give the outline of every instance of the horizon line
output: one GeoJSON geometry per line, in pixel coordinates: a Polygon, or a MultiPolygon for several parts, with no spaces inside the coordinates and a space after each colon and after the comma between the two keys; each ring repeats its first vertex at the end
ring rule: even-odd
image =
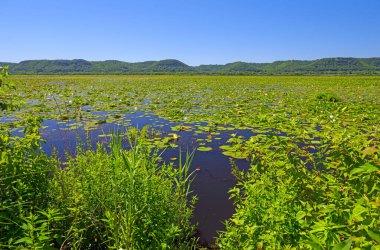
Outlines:
{"type": "Polygon", "coordinates": [[[242,63],[263,64],[269,64],[277,62],[298,61],[315,61],[325,59],[379,59],[380,57],[380,56],[364,57],[355,57],[349,56],[345,57],[343,56],[340,56],[336,57],[325,57],[313,59],[294,59],[276,60],[268,62],[263,62],[241,61],[235,61],[222,64],[214,63],[202,64],[194,65],[190,65],[178,59],[169,58],[165,59],[156,60],[134,61],[133,62],[114,59],[98,60],[89,60],[81,58],[65,59],[30,59],[22,60],[17,62],[5,61],[0,61],[0,63],[4,64],[5,63],[12,63],[17,64],[22,62],[31,61],[57,61],[59,60],[66,61],[83,60],[89,62],[98,62],[115,61],[127,63],[135,63],[154,62],[158,62],[168,60],[175,60],[180,62],[186,65],[191,67],[195,67],[205,65],[224,65],[241,62],[242,63]]]}

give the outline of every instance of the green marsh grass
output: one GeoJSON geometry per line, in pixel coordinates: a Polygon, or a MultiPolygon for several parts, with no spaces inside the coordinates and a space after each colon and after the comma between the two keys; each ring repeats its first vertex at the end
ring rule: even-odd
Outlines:
{"type": "Polygon", "coordinates": [[[194,228],[190,223],[190,218],[192,214],[193,203],[189,204],[188,199],[190,192],[191,175],[189,168],[193,154],[188,154],[186,160],[175,167],[171,164],[159,163],[160,156],[157,151],[152,151],[140,136],[129,137],[130,150],[122,150],[122,136],[113,134],[109,152],[100,143],[95,150],[80,152],[76,157],[69,160],[68,167],[59,172],[55,179],[57,204],[64,212],[70,223],[66,226],[68,230],[68,246],[75,248],[82,248],[98,246],[110,249],[143,249],[152,248],[183,249],[190,248],[196,242],[191,238],[194,228]]]}
{"type": "Polygon", "coordinates": [[[1,248],[30,249],[193,249],[198,241],[194,236],[195,228],[190,222],[196,197],[190,199],[190,186],[193,176],[189,169],[194,153],[188,153],[184,159],[180,158],[178,166],[160,161],[160,154],[145,142],[144,136],[134,130],[134,136],[123,137],[119,134],[113,134],[109,147],[99,143],[95,149],[82,150],[79,148],[76,155],[70,158],[65,168],[58,168],[58,162],[44,154],[41,149],[41,138],[35,123],[31,123],[32,129],[23,137],[11,137],[7,134],[2,135],[0,144],[2,151],[0,185],[2,190],[0,198],[0,221],[1,225],[0,244],[1,248]],[[127,139],[129,143],[129,149],[122,149],[122,140],[127,139]]]}

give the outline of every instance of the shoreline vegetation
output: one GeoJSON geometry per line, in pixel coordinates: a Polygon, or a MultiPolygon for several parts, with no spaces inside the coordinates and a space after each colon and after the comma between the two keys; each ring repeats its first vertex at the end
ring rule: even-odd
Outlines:
{"type": "Polygon", "coordinates": [[[190,197],[190,186],[193,174],[189,170],[193,154],[189,154],[176,166],[159,161],[159,153],[145,143],[147,130],[128,130],[128,135],[114,134],[109,145],[98,144],[95,148],[82,149],[78,147],[75,157],[70,157],[63,168],[56,158],[46,156],[41,147],[42,139],[38,132],[40,120],[29,117],[24,137],[16,137],[2,132],[0,146],[2,153],[0,186],[2,191],[0,198],[0,247],[14,249],[192,249],[196,247],[195,228],[190,222],[197,196],[190,197]],[[122,149],[122,140],[127,140],[130,149],[122,149]]]}
{"type": "MultiPolygon", "coordinates": [[[[62,169],[56,155],[48,156],[42,149],[41,123],[43,119],[77,120],[94,119],[92,111],[115,110],[122,112],[144,109],[173,121],[208,122],[199,133],[207,133],[207,140],[212,140],[221,131],[227,129],[237,130],[242,129],[262,132],[246,139],[235,132],[220,148],[225,156],[230,156],[231,170],[238,183],[228,192],[237,210],[225,223],[226,229],[218,232],[214,248],[229,249],[380,249],[380,174],[379,139],[380,125],[379,95],[380,77],[281,77],[212,77],[136,77],[116,79],[92,77],[44,76],[8,76],[3,68],[0,89],[2,108],[1,116],[16,114],[18,121],[10,124],[1,123],[0,131],[0,248],[11,249],[193,249],[200,248],[195,232],[197,226],[190,223],[197,198],[191,191],[191,182],[195,177],[190,165],[195,154],[190,152],[175,165],[161,161],[159,152],[150,139],[152,130],[128,128],[126,134],[112,133],[109,145],[98,144],[94,147],[76,147],[76,155],[70,156],[62,169]],[[240,171],[235,163],[237,159],[249,161],[249,171],[240,171]],[[23,129],[23,136],[16,136],[11,133],[19,124],[23,129]]],[[[204,141],[203,149],[214,150],[204,141]]],[[[107,120],[97,120],[96,127],[107,120]]],[[[182,126],[175,129],[193,129],[182,126]]]]}

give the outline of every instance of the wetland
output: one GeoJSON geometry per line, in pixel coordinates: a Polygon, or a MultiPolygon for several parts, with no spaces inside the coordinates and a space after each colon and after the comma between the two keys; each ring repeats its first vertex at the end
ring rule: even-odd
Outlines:
{"type": "MultiPolygon", "coordinates": [[[[128,144],[128,138],[142,137],[141,145],[153,151],[141,158],[154,154],[156,165],[166,165],[163,176],[174,176],[178,173],[170,169],[183,169],[183,159],[192,158],[187,170],[192,179],[186,192],[171,194],[179,200],[186,198],[180,211],[188,217],[178,217],[169,223],[174,231],[165,243],[156,244],[163,248],[185,248],[196,245],[226,249],[241,249],[251,246],[313,246],[328,247],[343,243],[358,247],[378,246],[379,210],[380,206],[379,183],[380,77],[372,76],[195,76],[173,75],[12,75],[7,79],[16,87],[8,91],[9,99],[16,108],[1,113],[1,131],[11,137],[25,138],[31,123],[38,123],[37,130],[41,144],[40,150],[55,160],[60,169],[74,169],[82,163],[73,160],[78,154],[84,162],[96,158],[98,162],[113,149],[115,133],[121,139],[120,148],[132,151],[135,145],[128,144]],[[174,223],[178,218],[192,222],[182,224],[189,234],[180,235],[174,223]],[[184,246],[177,243],[184,237],[199,239],[184,246]],[[99,146],[107,149],[90,156],[85,152],[96,151],[99,146]]],[[[78,229],[68,233],[66,237],[56,238],[54,246],[71,237],[90,237],[78,229]]],[[[118,247],[126,246],[108,234],[97,238],[118,247]]],[[[84,190],[64,184],[76,195],[84,190]]],[[[135,247],[152,246],[153,239],[135,247]]],[[[93,177],[95,183],[102,183],[102,177],[93,177]]],[[[169,185],[173,180],[151,185],[169,185]]],[[[82,246],[79,239],[70,246],[82,246]]],[[[99,219],[113,225],[107,217],[99,219]]],[[[69,228],[77,216],[65,225],[69,228]]],[[[15,238],[16,245],[23,243],[15,238]]],[[[105,168],[104,179],[109,170],[105,168]]],[[[72,206],[66,211],[74,211],[72,206]]],[[[62,196],[66,194],[55,191],[62,196]]]]}

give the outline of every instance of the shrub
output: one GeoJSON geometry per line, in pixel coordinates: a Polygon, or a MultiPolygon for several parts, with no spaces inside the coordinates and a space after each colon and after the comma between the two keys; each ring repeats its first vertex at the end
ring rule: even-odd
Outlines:
{"type": "Polygon", "coordinates": [[[0,247],[14,243],[22,237],[27,229],[24,225],[27,220],[35,218],[36,214],[47,209],[51,197],[49,192],[51,176],[56,167],[55,161],[41,152],[41,138],[38,132],[41,119],[34,117],[29,117],[26,121],[24,137],[11,136],[8,130],[0,133],[0,211],[0,247]]]}
{"type": "Polygon", "coordinates": [[[321,140],[316,151],[307,150],[305,145],[300,148],[300,142],[295,142],[294,138],[273,136],[259,136],[251,138],[252,161],[250,170],[247,174],[234,170],[239,180],[237,186],[230,190],[231,196],[235,201],[236,211],[232,218],[226,222],[226,231],[220,232],[217,242],[221,249],[327,249],[348,249],[352,247],[369,249],[380,244],[379,227],[380,205],[379,186],[380,188],[379,161],[378,156],[373,149],[378,146],[370,141],[364,151],[356,146],[352,139],[343,135],[332,135],[321,140]]]}

